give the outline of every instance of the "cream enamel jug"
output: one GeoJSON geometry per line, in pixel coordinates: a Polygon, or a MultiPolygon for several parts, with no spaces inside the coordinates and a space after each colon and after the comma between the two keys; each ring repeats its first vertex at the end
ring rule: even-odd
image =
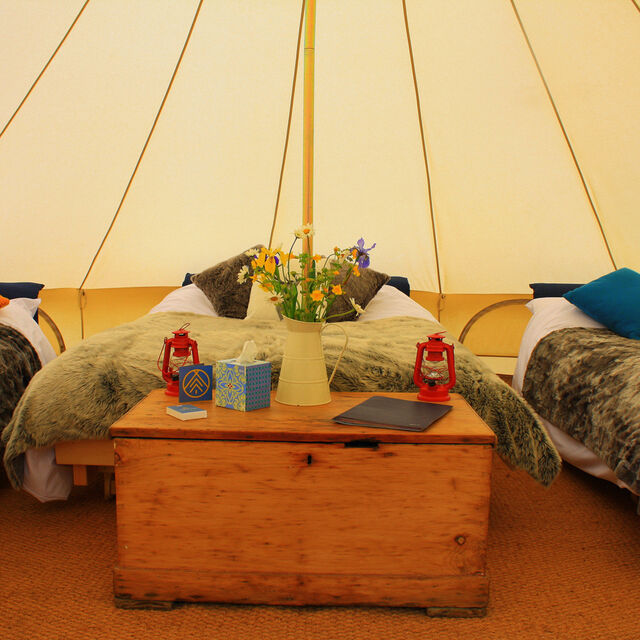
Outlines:
{"type": "Polygon", "coordinates": [[[319,405],[331,402],[330,385],[348,343],[348,337],[344,328],[336,324],[329,325],[319,322],[304,322],[284,317],[287,328],[287,335],[275,400],[286,405],[307,406],[319,405]],[[334,326],[344,333],[345,341],[330,378],[328,380],[320,333],[328,326],[334,326]]]}

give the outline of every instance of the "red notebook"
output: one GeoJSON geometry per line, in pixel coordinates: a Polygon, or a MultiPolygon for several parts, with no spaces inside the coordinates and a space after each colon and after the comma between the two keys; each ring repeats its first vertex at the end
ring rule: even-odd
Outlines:
{"type": "Polygon", "coordinates": [[[397,429],[417,432],[426,430],[433,423],[453,408],[449,405],[407,400],[382,396],[373,396],[332,419],[338,424],[366,426],[377,428],[397,429]]]}

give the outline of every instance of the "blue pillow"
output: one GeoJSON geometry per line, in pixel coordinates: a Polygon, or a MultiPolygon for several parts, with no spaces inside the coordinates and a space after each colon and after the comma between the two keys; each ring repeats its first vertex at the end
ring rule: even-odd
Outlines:
{"type": "Polygon", "coordinates": [[[10,299],[19,298],[25,298],[36,299],[40,291],[45,285],[31,282],[10,282],[8,283],[0,282],[0,295],[10,299]]]}
{"type": "Polygon", "coordinates": [[[583,285],[581,284],[557,283],[532,283],[528,285],[533,290],[533,298],[552,297],[562,297],[566,293],[583,285]]]}
{"type": "Polygon", "coordinates": [[[640,273],[627,268],[621,268],[565,294],[565,298],[585,313],[616,333],[627,338],[640,339],[640,273]]]}
{"type": "Polygon", "coordinates": [[[409,280],[405,277],[396,276],[392,276],[386,284],[392,286],[396,288],[406,295],[410,297],[410,285],[409,280]]]}

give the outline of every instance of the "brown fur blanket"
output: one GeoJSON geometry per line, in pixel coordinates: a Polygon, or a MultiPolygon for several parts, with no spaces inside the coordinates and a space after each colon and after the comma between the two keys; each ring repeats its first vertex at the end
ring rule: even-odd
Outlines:
{"type": "MultiPolygon", "coordinates": [[[[272,362],[272,386],[276,387],[286,335],[284,323],[207,317],[189,313],[168,312],[148,315],[97,335],[68,350],[35,376],[2,436],[6,444],[5,467],[14,486],[20,487],[22,475],[21,455],[28,448],[49,445],[58,441],[107,437],[109,426],[153,389],[165,386],[156,364],[164,338],[189,321],[190,336],[197,341],[201,362],[208,363],[237,356],[246,340],[253,339],[258,347],[258,358],[272,362]]],[[[560,470],[560,459],[538,418],[526,403],[465,347],[456,342],[456,391],[461,393],[497,435],[499,453],[513,465],[524,469],[543,484],[549,484],[560,470]]],[[[341,322],[349,336],[349,344],[332,384],[333,391],[415,391],[412,379],[417,343],[443,327],[435,323],[407,316],[367,322],[341,322]]],[[[329,328],[322,335],[328,371],[332,370],[344,341],[342,334],[329,328]]]]}
{"type": "Polygon", "coordinates": [[[10,420],[15,408],[31,379],[41,367],[41,363],[35,350],[27,338],[17,330],[4,324],[0,324],[0,430],[4,428],[10,420]]]}
{"type": "Polygon", "coordinates": [[[583,444],[594,453],[624,482],[634,491],[640,493],[640,341],[623,337],[605,329],[569,328],[552,332],[539,342],[530,357],[523,385],[523,395],[541,416],[583,444]]]}

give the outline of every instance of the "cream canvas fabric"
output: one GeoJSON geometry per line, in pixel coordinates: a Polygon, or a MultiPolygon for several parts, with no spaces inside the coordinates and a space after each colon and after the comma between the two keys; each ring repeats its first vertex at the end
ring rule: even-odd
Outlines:
{"type": "MultiPolygon", "coordinates": [[[[314,216],[316,251],[323,252],[358,241],[377,242],[371,266],[382,272],[409,277],[413,289],[449,293],[528,293],[529,281],[586,282],[622,266],[640,270],[640,161],[640,73],[640,12],[634,0],[406,0],[407,17],[415,65],[416,97],[402,3],[388,0],[318,0],[315,51],[314,216]]],[[[242,251],[250,241],[268,242],[278,199],[274,241],[287,249],[302,213],[302,55],[298,71],[290,138],[279,200],[278,186],[285,143],[301,5],[299,0],[236,3],[220,0],[166,2],[89,2],[8,2],[0,22],[0,236],[3,240],[2,279],[44,281],[48,287],[176,286],[185,272],[199,272],[242,251]]]]}

